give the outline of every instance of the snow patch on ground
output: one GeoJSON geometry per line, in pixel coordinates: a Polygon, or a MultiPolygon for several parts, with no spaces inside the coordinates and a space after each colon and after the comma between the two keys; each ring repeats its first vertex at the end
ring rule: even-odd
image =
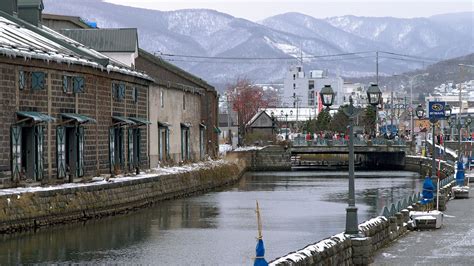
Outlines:
{"type": "Polygon", "coordinates": [[[7,195],[17,195],[25,193],[31,193],[43,191],[59,190],[71,188],[94,186],[97,186],[115,182],[124,182],[134,180],[150,178],[160,176],[165,176],[174,174],[183,173],[205,169],[209,169],[227,164],[227,162],[223,160],[216,160],[212,161],[206,161],[180,166],[155,168],[151,169],[134,176],[122,176],[120,175],[113,178],[99,177],[94,177],[90,183],[70,183],[44,187],[39,186],[31,187],[24,187],[4,189],[0,189],[0,196],[7,195]]]}
{"type": "Polygon", "coordinates": [[[235,151],[245,151],[260,150],[266,147],[254,146],[246,146],[244,147],[239,147],[234,150],[235,151]]]}

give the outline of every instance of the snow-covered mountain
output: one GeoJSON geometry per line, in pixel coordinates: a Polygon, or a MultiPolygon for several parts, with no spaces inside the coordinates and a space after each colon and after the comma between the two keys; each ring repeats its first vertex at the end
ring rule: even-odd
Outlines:
{"type": "MultiPolygon", "coordinates": [[[[45,12],[50,13],[79,16],[87,20],[97,22],[100,27],[137,27],[139,32],[140,47],[154,53],[181,55],[195,55],[205,57],[244,57],[252,59],[240,60],[162,56],[175,64],[215,84],[224,84],[232,81],[237,77],[246,77],[258,82],[272,82],[282,80],[287,67],[297,60],[284,58],[313,55],[324,55],[350,52],[383,50],[425,56],[434,56],[438,58],[447,58],[474,52],[472,36],[465,36],[473,26],[459,26],[458,23],[465,23],[468,15],[463,21],[447,15],[430,18],[410,19],[382,18],[370,18],[349,16],[329,18],[323,20],[296,13],[288,13],[268,18],[257,23],[212,10],[192,9],[164,12],[116,5],[96,0],[44,0],[45,12]],[[256,60],[263,57],[270,58],[283,58],[278,60],[256,60]],[[468,38],[465,42],[458,41],[468,38]]],[[[353,56],[348,60],[341,61],[325,58],[305,59],[305,68],[310,69],[329,69],[330,73],[351,76],[371,75],[375,70],[373,53],[370,58],[363,56],[353,56]]],[[[402,61],[394,61],[381,58],[380,72],[388,74],[399,71],[420,67],[420,65],[402,61]]]]}

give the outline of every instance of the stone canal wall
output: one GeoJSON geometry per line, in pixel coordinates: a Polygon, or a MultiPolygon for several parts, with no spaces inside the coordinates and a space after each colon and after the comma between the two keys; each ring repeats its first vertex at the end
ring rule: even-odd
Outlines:
{"type": "Polygon", "coordinates": [[[294,252],[270,262],[270,265],[276,266],[293,265],[367,265],[373,262],[373,253],[397,238],[407,232],[406,224],[404,224],[404,216],[400,215],[397,217],[391,217],[388,219],[382,216],[374,218],[359,225],[360,236],[354,237],[349,236],[342,233],[328,238],[313,244],[309,245],[302,249],[294,252]]]}
{"type": "Polygon", "coordinates": [[[60,188],[23,193],[14,193],[0,196],[0,232],[7,233],[49,225],[90,219],[127,212],[131,210],[153,204],[158,201],[180,197],[195,193],[206,191],[238,181],[241,176],[246,169],[247,165],[246,161],[238,158],[234,163],[225,162],[187,172],[175,173],[121,181],[108,182],[104,181],[100,184],[94,184],[64,188],[60,188]]]}
{"type": "MultiPolygon", "coordinates": [[[[420,173],[420,175],[425,176],[427,172],[428,174],[429,172],[431,176],[432,160],[432,159],[427,157],[415,156],[408,156],[408,154],[405,158],[405,170],[412,171],[420,173]]],[[[442,160],[441,165],[441,174],[442,178],[453,174],[454,172],[454,166],[442,160]]],[[[438,166],[438,162],[436,166],[437,168],[438,166]]]]}

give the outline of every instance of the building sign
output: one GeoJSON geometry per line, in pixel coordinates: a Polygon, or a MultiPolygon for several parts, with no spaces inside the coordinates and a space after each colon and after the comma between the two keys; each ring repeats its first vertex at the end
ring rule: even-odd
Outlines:
{"type": "Polygon", "coordinates": [[[431,120],[435,120],[444,119],[445,117],[445,102],[435,101],[437,102],[429,102],[429,109],[428,107],[429,119],[431,120]]]}

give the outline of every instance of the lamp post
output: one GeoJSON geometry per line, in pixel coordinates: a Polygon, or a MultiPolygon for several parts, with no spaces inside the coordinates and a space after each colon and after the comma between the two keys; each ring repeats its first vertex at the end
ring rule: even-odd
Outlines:
{"type": "MultiPolygon", "coordinates": [[[[349,179],[348,188],[349,192],[348,197],[348,206],[346,209],[346,225],[345,234],[353,235],[357,235],[359,233],[358,226],[357,208],[355,204],[355,182],[354,173],[355,169],[354,160],[355,162],[354,153],[354,136],[353,123],[354,119],[357,114],[357,111],[353,104],[352,95],[349,99],[350,104],[342,110],[349,118],[349,179]]],[[[369,102],[372,106],[376,107],[380,102],[381,92],[377,85],[373,84],[367,92],[369,102]]]]}
{"type": "MultiPolygon", "coordinates": [[[[280,116],[285,116],[285,123],[286,127],[285,134],[285,140],[288,140],[288,133],[289,129],[288,122],[288,113],[287,113],[282,110],[281,110],[280,114],[282,115],[280,116]]],[[[292,116],[293,112],[294,111],[290,110],[290,116],[292,116]]]]}
{"type": "MultiPolygon", "coordinates": [[[[421,120],[424,116],[425,111],[424,110],[421,104],[419,104],[415,110],[415,113],[419,120],[421,120]]],[[[425,134],[425,153],[427,152],[426,149],[426,131],[425,134]]]]}
{"type": "MultiPolygon", "coordinates": [[[[445,109],[445,117],[446,121],[450,121],[450,117],[452,113],[452,110],[449,104],[446,104],[445,109]]],[[[443,135],[444,153],[445,158],[446,156],[446,136],[445,136],[447,131],[445,127],[443,131],[443,135]]]]}
{"type": "MultiPolygon", "coordinates": [[[[409,78],[410,90],[410,110],[414,109],[413,108],[413,88],[414,82],[417,77],[423,76],[427,76],[430,74],[428,73],[421,73],[423,74],[418,74],[413,76],[409,76],[404,74],[399,74],[398,76],[404,76],[408,78],[409,78]]],[[[413,141],[414,122],[413,119],[413,111],[410,116],[411,129],[410,134],[410,140],[413,141]]],[[[394,75],[396,76],[398,75],[394,75]]]]}
{"type": "Polygon", "coordinates": [[[271,114],[272,126],[272,137],[273,139],[275,124],[275,120],[274,113],[272,110],[271,114]]]}
{"type": "Polygon", "coordinates": [[[367,91],[367,95],[369,103],[369,104],[373,106],[375,110],[375,131],[374,138],[377,133],[377,122],[378,118],[377,105],[380,103],[381,99],[381,94],[382,94],[377,84],[371,84],[367,91]],[[376,103],[374,102],[377,101],[376,103]]]}

